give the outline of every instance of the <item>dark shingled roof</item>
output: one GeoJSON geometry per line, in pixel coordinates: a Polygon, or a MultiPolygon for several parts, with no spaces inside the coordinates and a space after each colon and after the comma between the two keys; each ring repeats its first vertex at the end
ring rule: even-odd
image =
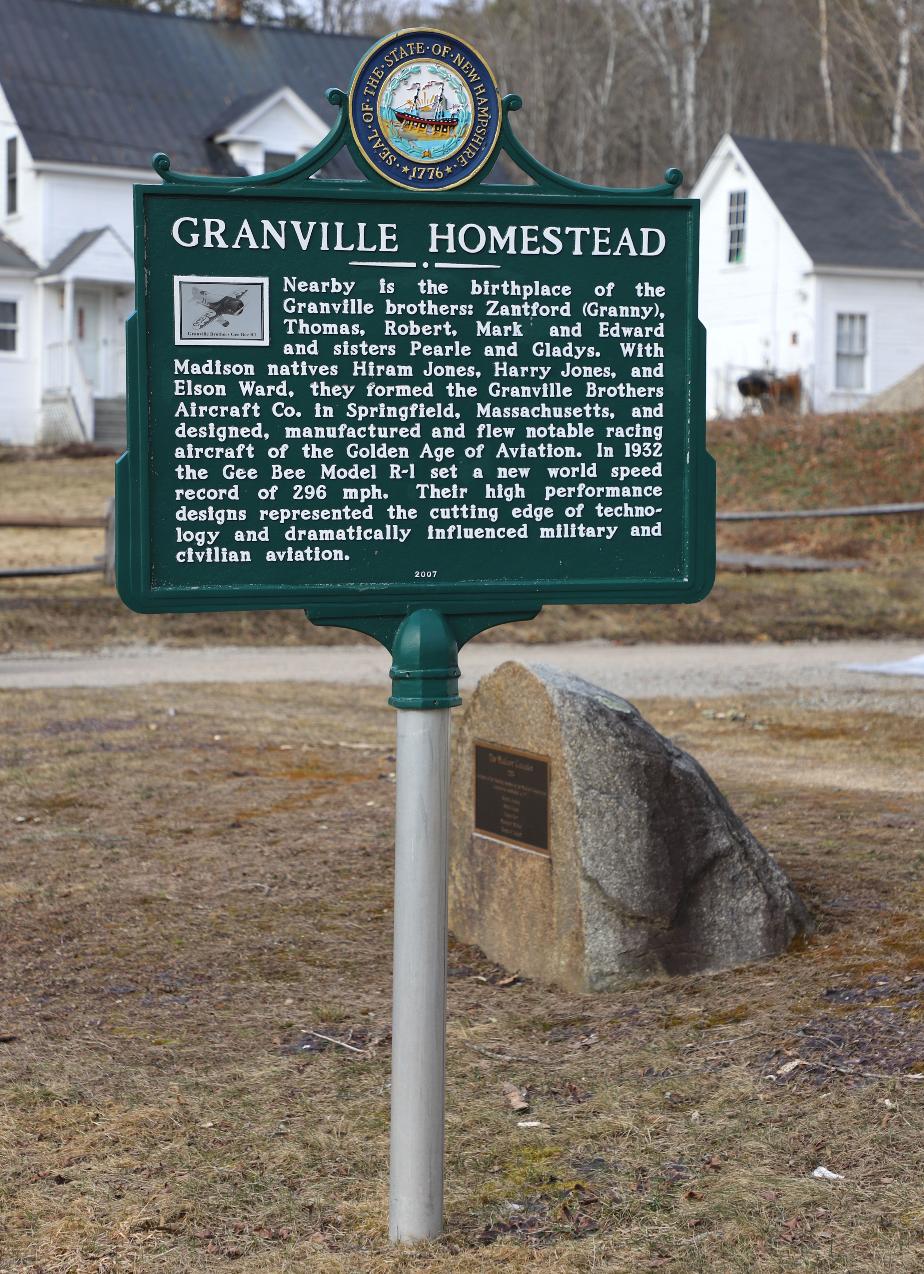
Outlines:
{"type": "Polygon", "coordinates": [[[733,135],[734,141],[815,265],[894,269],[924,269],[924,162],[918,155],[877,152],[868,155],[857,149],[808,143],[749,138],[733,135]]]}
{"type": "MultiPolygon", "coordinates": [[[[287,84],[323,119],[332,123],[336,113],[322,95],[332,85],[348,89],[357,63],[371,41],[366,36],[341,36],[162,15],[64,0],[0,0],[0,81],[34,159],[147,169],[154,152],[166,150],[176,170],[230,175],[240,172],[223,148],[208,140],[216,122],[244,98],[255,103],[287,84]]],[[[332,175],[356,175],[355,167],[343,157],[325,170],[332,175]]]]}
{"type": "Polygon", "coordinates": [[[0,270],[7,270],[34,273],[38,270],[37,264],[22,250],[0,232],[0,270]]]}

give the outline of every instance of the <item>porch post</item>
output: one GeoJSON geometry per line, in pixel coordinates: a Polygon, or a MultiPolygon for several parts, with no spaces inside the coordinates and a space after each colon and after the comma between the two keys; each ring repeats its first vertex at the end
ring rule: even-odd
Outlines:
{"type": "Polygon", "coordinates": [[[73,358],[72,347],[74,336],[74,280],[69,278],[64,281],[64,347],[63,370],[64,386],[69,392],[71,388],[72,356],[73,358]]]}

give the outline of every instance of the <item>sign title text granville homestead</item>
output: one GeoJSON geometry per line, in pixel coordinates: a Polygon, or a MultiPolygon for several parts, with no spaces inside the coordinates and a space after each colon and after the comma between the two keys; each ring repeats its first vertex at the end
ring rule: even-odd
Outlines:
{"type": "MultiPolygon", "coordinates": [[[[621,228],[607,225],[545,226],[519,224],[504,226],[432,221],[429,225],[429,253],[457,254],[556,255],[566,252],[575,255],[651,257],[661,255],[666,245],[665,233],[656,227],[621,228]]],[[[173,221],[172,238],[183,248],[269,250],[273,248],[348,252],[399,253],[398,228],[396,223],[282,220],[241,221],[235,228],[220,218],[184,216],[173,221]]]]}

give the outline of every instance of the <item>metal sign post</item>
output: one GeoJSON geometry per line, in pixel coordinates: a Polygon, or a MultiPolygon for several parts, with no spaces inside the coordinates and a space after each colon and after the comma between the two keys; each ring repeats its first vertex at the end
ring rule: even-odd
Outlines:
{"type": "Polygon", "coordinates": [[[397,709],[397,736],[390,1174],[390,1236],[398,1242],[436,1237],[442,1230],[444,1117],[450,708],[460,703],[456,690],[459,671],[452,656],[456,646],[453,636],[439,613],[420,610],[406,621],[397,644],[392,703],[397,709]],[[405,651],[417,665],[415,677],[407,677],[397,661],[406,659],[405,651]]]}
{"type": "Polygon", "coordinates": [[[370,633],[390,650],[398,736],[390,1230],[395,1241],[431,1238],[441,1229],[449,713],[458,700],[458,650],[484,628],[536,615],[543,605],[698,601],[708,593],[714,576],[714,465],[705,448],[704,335],[697,318],[698,203],[674,197],[682,176],[670,169],[662,186],[628,191],[585,186],[546,169],[519,144],[510,125],[521,99],[499,96],[490,70],[475,49],[445,32],[424,28],[389,35],[362,58],[349,91],[328,90],[338,116],[327,138],[295,164],[265,175],[210,178],[173,173],[167,155],[153,160],[162,183],[135,187],[137,309],[127,325],[128,449],[116,465],[116,575],[125,604],[142,612],[301,608],[312,622],[370,633]],[[362,179],[328,178],[322,172],[336,158],[352,160],[362,179]],[[494,181],[501,157],[532,183],[494,181]]]}
{"type": "Polygon", "coordinates": [[[449,745],[449,708],[435,709],[397,713],[397,782],[395,856],[390,1181],[390,1236],[398,1242],[435,1238],[442,1230],[447,916],[449,745]]]}

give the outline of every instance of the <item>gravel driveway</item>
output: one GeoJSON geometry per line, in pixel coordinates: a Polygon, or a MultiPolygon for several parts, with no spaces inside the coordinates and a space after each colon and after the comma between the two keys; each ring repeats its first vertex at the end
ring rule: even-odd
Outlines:
{"type": "MultiPolygon", "coordinates": [[[[917,714],[924,711],[924,675],[895,675],[850,669],[850,665],[895,664],[921,656],[922,642],[836,642],[820,644],[640,645],[621,647],[604,641],[536,645],[485,643],[476,641],[462,650],[463,689],[472,689],[477,679],[507,659],[548,663],[573,672],[629,698],[707,698],[775,691],[828,707],[883,707],[917,714]]],[[[133,686],[158,683],[258,682],[281,681],[388,685],[389,656],[382,648],[369,645],[344,646],[179,648],[121,647],[97,653],[61,653],[42,657],[10,655],[0,659],[0,689],[133,686]]]]}

